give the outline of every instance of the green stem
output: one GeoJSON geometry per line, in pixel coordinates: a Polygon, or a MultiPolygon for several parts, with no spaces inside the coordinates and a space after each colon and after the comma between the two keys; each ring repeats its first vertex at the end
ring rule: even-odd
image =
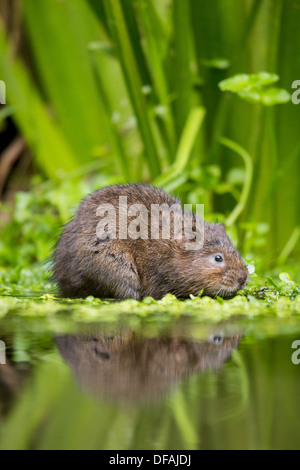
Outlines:
{"type": "Polygon", "coordinates": [[[107,115],[108,128],[110,140],[115,155],[120,166],[121,174],[127,181],[131,181],[131,175],[129,162],[127,160],[126,156],[120,136],[117,127],[113,123],[111,118],[112,114],[112,111],[107,94],[105,92],[104,87],[100,73],[95,50],[91,49],[90,54],[93,72],[94,72],[95,80],[101,99],[102,104],[105,111],[107,115]]]}
{"type": "Polygon", "coordinates": [[[169,161],[173,161],[175,152],[176,142],[175,128],[170,103],[170,94],[167,81],[167,76],[164,67],[165,50],[168,39],[155,10],[152,0],[139,0],[135,5],[136,10],[144,29],[144,33],[147,38],[144,45],[150,72],[151,70],[152,79],[159,102],[166,110],[163,121],[166,131],[169,155],[169,161]]]}
{"type": "Polygon", "coordinates": [[[297,226],[292,233],[292,234],[278,258],[278,264],[284,264],[296,245],[299,240],[300,236],[300,227],[298,226],[297,226]]]}
{"type": "Polygon", "coordinates": [[[185,169],[188,163],[191,151],[192,151],[196,139],[205,117],[206,112],[203,107],[199,107],[192,109],[188,117],[182,133],[176,154],[174,163],[168,171],[163,175],[155,180],[154,184],[161,186],[164,186],[172,180],[181,174],[185,169]]]}
{"type": "Polygon", "coordinates": [[[229,216],[226,221],[226,225],[230,226],[233,225],[240,215],[245,208],[249,197],[252,182],[253,174],[253,165],[251,157],[245,149],[236,143],[229,139],[225,138],[221,138],[220,141],[223,145],[240,155],[243,160],[245,164],[245,180],[243,188],[241,194],[240,199],[238,203],[229,216]]]}
{"type": "Polygon", "coordinates": [[[147,104],[142,91],[142,84],[137,65],[135,59],[120,0],[105,0],[105,6],[112,31],[112,34],[116,44],[120,61],[133,107],[135,111],[140,131],[144,144],[145,152],[148,157],[148,164],[151,177],[154,178],[160,174],[161,170],[159,155],[156,146],[155,140],[152,134],[151,127],[147,115],[147,104]]]}

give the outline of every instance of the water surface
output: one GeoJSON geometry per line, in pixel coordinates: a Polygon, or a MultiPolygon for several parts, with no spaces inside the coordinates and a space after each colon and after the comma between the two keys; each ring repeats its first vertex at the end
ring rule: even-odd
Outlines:
{"type": "Polygon", "coordinates": [[[296,315],[285,318],[259,316],[252,318],[237,315],[229,320],[209,323],[185,315],[169,323],[158,312],[151,322],[130,314],[91,324],[75,322],[70,315],[62,310],[57,318],[23,318],[15,314],[7,316],[1,321],[0,339],[6,344],[6,365],[0,365],[0,449],[155,449],[184,450],[201,449],[299,449],[300,415],[300,365],[292,363],[293,342],[300,339],[300,320],[296,315]]]}

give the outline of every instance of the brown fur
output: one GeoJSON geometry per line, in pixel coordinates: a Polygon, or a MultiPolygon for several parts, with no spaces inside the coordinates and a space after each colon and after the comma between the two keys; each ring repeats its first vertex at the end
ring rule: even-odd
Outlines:
{"type": "MultiPolygon", "coordinates": [[[[226,234],[224,226],[204,223],[204,246],[199,250],[186,250],[186,238],[165,240],[160,236],[158,240],[151,239],[101,240],[97,237],[96,228],[101,218],[95,214],[100,204],[110,203],[115,207],[118,217],[119,196],[128,196],[128,208],[133,204],[144,204],[150,216],[151,204],[161,204],[165,203],[169,206],[179,202],[162,190],[144,185],[116,185],[101,189],[84,199],[72,221],[66,225],[56,248],[54,258],[54,278],[57,282],[63,297],[77,298],[91,295],[101,298],[115,298],[119,299],[132,298],[140,299],[149,296],[159,299],[170,292],[180,298],[188,298],[191,294],[196,295],[203,290],[204,295],[231,297],[248,283],[248,272],[238,251],[234,248],[226,234]],[[226,264],[221,266],[211,261],[217,253],[222,253],[226,264]]],[[[180,208],[180,214],[175,212],[171,219],[171,226],[177,216],[183,214],[180,208]]],[[[197,216],[190,214],[194,228],[197,216]]],[[[150,226],[151,218],[148,217],[148,233],[151,234],[150,226]]],[[[160,217],[160,223],[164,218],[164,213],[160,217]]],[[[158,230],[161,236],[161,224],[158,230]]],[[[117,225],[117,236],[120,229],[117,225]]],[[[128,217],[129,222],[133,219],[128,217]]]]}

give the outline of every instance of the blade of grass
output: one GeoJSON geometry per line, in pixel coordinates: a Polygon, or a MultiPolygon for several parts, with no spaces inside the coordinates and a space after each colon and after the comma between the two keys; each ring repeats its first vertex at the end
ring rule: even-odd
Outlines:
{"type": "Polygon", "coordinates": [[[150,73],[145,55],[142,46],[142,38],[140,34],[138,20],[139,19],[136,14],[134,8],[135,4],[135,0],[122,0],[121,3],[125,21],[133,53],[135,58],[135,62],[138,69],[142,84],[151,84],[151,78],[150,73]]]}
{"type": "Polygon", "coordinates": [[[116,125],[112,121],[113,110],[111,108],[109,100],[104,88],[102,80],[101,73],[99,66],[97,62],[96,51],[90,48],[90,55],[96,82],[100,97],[103,104],[103,107],[107,115],[108,129],[111,144],[114,150],[114,154],[119,165],[120,170],[126,181],[131,181],[131,168],[127,160],[126,156],[120,136],[116,125]]]}
{"type": "Polygon", "coordinates": [[[167,77],[165,66],[165,60],[169,42],[169,38],[163,26],[151,0],[141,0],[134,3],[136,10],[144,35],[147,39],[144,43],[145,54],[147,59],[154,89],[156,93],[159,104],[164,107],[166,111],[164,115],[163,121],[166,127],[169,156],[169,161],[173,161],[176,145],[176,141],[173,117],[170,105],[170,92],[168,88],[167,77]]]}
{"type": "Polygon", "coordinates": [[[172,50],[173,52],[170,67],[170,80],[172,87],[172,92],[175,98],[173,103],[177,135],[181,135],[192,104],[192,99],[191,95],[193,91],[190,62],[191,64],[190,41],[190,6],[188,1],[174,0],[173,5],[173,39],[172,50]]]}
{"type": "Polygon", "coordinates": [[[177,150],[175,159],[174,163],[171,167],[166,173],[159,177],[154,181],[154,184],[163,187],[168,184],[181,174],[185,169],[188,164],[191,151],[192,151],[196,139],[203,123],[205,116],[206,112],[203,107],[198,107],[191,110],[184,127],[177,150]]]}
{"type": "Polygon", "coordinates": [[[147,104],[142,91],[143,86],[134,54],[127,26],[120,1],[121,0],[115,0],[112,2],[109,0],[105,0],[105,5],[108,18],[112,33],[117,49],[119,58],[123,71],[128,90],[136,116],[144,146],[145,152],[150,173],[153,179],[160,173],[161,169],[160,161],[156,144],[151,131],[151,126],[148,120],[147,109],[147,104]]]}

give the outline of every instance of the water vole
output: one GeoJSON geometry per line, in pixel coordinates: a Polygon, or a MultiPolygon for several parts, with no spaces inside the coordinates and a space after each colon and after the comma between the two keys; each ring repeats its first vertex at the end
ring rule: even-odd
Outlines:
{"type": "Polygon", "coordinates": [[[83,298],[91,295],[95,297],[123,299],[130,298],[141,299],[148,296],[159,299],[170,292],[180,298],[186,298],[203,290],[203,294],[213,297],[218,296],[226,298],[234,296],[237,291],[245,287],[248,281],[248,272],[239,252],[232,244],[226,234],[224,226],[220,224],[212,225],[200,220],[194,214],[183,212],[180,202],[160,189],[145,185],[136,184],[110,186],[99,190],[84,199],[74,217],[64,228],[54,254],[54,278],[58,285],[62,296],[72,298],[83,298]],[[192,226],[188,236],[184,233],[185,221],[192,226]],[[163,230],[168,228],[169,223],[170,235],[167,239],[163,230]],[[197,234],[203,243],[197,244],[197,234]],[[191,233],[196,239],[190,241],[191,233]],[[169,207],[174,207],[174,211],[170,212],[169,207]],[[178,237],[178,220],[180,228],[178,237]],[[159,207],[160,211],[154,212],[159,207]]]}

